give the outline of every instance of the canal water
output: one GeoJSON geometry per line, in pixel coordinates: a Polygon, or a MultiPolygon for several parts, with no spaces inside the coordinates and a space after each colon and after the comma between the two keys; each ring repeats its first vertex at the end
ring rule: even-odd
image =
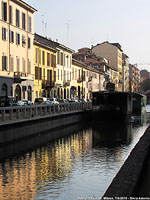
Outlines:
{"type": "Polygon", "coordinates": [[[150,123],[150,107],[146,107],[148,112],[140,116],[134,116],[127,122],[99,122],[97,121],[85,124],[80,124],[65,128],[61,130],[57,130],[52,133],[48,132],[38,136],[7,145],[0,146],[0,199],[5,200],[29,199],[42,200],[71,200],[101,198],[131,151],[150,123]]]}

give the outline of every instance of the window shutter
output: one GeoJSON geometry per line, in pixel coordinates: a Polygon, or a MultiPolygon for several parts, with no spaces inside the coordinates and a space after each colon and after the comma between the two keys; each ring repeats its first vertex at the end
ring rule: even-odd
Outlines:
{"type": "Polygon", "coordinates": [[[2,40],[5,40],[5,37],[4,28],[2,28],[2,40]]]}
{"type": "Polygon", "coordinates": [[[8,30],[6,29],[5,28],[6,32],[6,40],[8,40],[8,30]]]}

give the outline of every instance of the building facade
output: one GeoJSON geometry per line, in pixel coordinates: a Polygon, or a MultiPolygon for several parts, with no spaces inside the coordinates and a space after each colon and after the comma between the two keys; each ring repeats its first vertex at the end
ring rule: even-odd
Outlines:
{"type": "Polygon", "coordinates": [[[138,69],[136,63],[135,65],[129,64],[129,90],[132,92],[139,93],[140,91],[140,70],[138,69]]]}
{"type": "Polygon", "coordinates": [[[37,10],[32,7],[24,2],[19,0],[0,0],[0,10],[3,12],[0,12],[0,47],[1,45],[0,52],[0,96],[14,96],[16,100],[20,100],[24,99],[33,101],[34,79],[34,66],[33,62],[34,52],[33,44],[34,34],[34,12],[37,10]]]}
{"type": "Polygon", "coordinates": [[[128,56],[127,55],[123,53],[123,63],[122,61],[123,65],[123,71],[122,69],[123,73],[122,71],[123,75],[123,91],[125,92],[129,92],[129,65],[128,56]]]}
{"type": "Polygon", "coordinates": [[[115,89],[118,91],[122,91],[123,87],[123,83],[122,68],[122,52],[121,45],[118,43],[114,43],[104,42],[102,43],[92,47],[92,52],[96,54],[97,57],[99,57],[99,56],[107,59],[108,61],[109,66],[113,68],[111,69],[114,69],[114,73],[112,75],[113,82],[115,85],[115,89]]]}
{"type": "Polygon", "coordinates": [[[72,55],[74,51],[71,49],[59,43],[54,43],[58,46],[56,47],[57,51],[57,71],[56,82],[57,98],[60,99],[70,99],[71,95],[71,86],[72,68],[72,55]]]}
{"type": "Polygon", "coordinates": [[[34,76],[34,99],[36,98],[43,97],[52,98],[57,96],[57,92],[55,87],[56,85],[56,52],[57,52],[55,44],[48,39],[37,34],[35,34],[34,43],[34,76]]]}

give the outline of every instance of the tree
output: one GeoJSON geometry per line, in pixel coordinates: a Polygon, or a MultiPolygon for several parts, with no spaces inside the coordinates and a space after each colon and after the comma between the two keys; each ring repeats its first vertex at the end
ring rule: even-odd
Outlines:
{"type": "Polygon", "coordinates": [[[150,89],[150,79],[149,78],[145,80],[141,83],[141,90],[145,92],[146,91],[150,89]]]}

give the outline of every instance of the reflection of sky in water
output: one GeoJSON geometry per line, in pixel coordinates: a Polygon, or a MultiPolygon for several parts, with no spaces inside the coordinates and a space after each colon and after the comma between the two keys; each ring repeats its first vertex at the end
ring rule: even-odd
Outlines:
{"type": "Polygon", "coordinates": [[[66,137],[42,146],[41,148],[37,148],[23,155],[8,159],[4,162],[0,164],[0,199],[40,199],[75,200],[79,197],[101,197],[104,193],[114,177],[129,154],[129,153],[144,132],[147,126],[144,115],[141,117],[136,116],[131,119],[131,123],[125,124],[115,123],[100,124],[98,125],[94,124],[92,128],[83,129],[72,134],[66,137]]]}

